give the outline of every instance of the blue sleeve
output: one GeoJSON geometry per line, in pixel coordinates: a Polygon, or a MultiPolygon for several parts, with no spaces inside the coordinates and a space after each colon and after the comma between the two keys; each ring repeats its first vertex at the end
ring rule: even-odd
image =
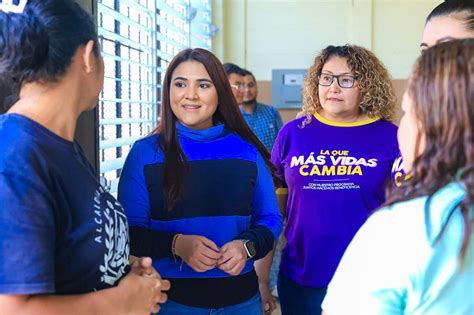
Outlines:
{"type": "Polygon", "coordinates": [[[36,183],[31,182],[27,176],[23,177],[3,172],[0,175],[0,250],[1,254],[0,273],[0,294],[34,294],[55,292],[55,242],[56,236],[54,207],[53,200],[47,190],[36,183]]]}
{"type": "Polygon", "coordinates": [[[282,128],[283,124],[281,116],[279,112],[276,108],[273,108],[275,112],[275,115],[274,115],[276,130],[280,131],[279,130],[282,128]]]}
{"type": "Polygon", "coordinates": [[[132,147],[127,157],[123,168],[121,174],[118,187],[118,199],[125,210],[130,226],[147,227],[149,226],[150,209],[150,202],[145,178],[143,169],[145,165],[142,159],[146,153],[141,148],[141,144],[137,142],[132,147]]]}
{"type": "Polygon", "coordinates": [[[144,157],[149,156],[152,152],[147,152],[144,144],[137,142],[132,148],[128,155],[121,174],[118,189],[118,198],[124,209],[128,219],[130,227],[130,246],[131,254],[137,256],[147,256],[153,258],[172,257],[171,246],[175,233],[162,232],[150,229],[150,215],[151,209],[147,186],[144,174],[144,157]]]}
{"type": "Polygon", "coordinates": [[[283,151],[284,139],[283,130],[281,130],[278,134],[271,153],[271,160],[272,164],[276,167],[276,172],[275,170],[276,175],[280,178],[281,182],[281,185],[280,183],[281,188],[286,188],[288,187],[285,181],[284,170],[283,156],[283,151]]]}
{"type": "Polygon", "coordinates": [[[283,222],[277,203],[273,181],[271,174],[261,155],[257,152],[257,167],[258,173],[253,196],[252,209],[251,228],[240,234],[237,238],[242,239],[248,239],[253,241],[256,246],[257,254],[253,259],[257,260],[263,257],[272,249],[282,230],[283,222]]]}
{"type": "Polygon", "coordinates": [[[271,230],[276,241],[279,238],[283,225],[282,217],[280,213],[276,197],[272,176],[262,156],[258,152],[257,161],[257,166],[258,172],[256,186],[254,192],[253,202],[252,206],[253,210],[252,223],[256,225],[261,225],[265,226],[271,230]]]}

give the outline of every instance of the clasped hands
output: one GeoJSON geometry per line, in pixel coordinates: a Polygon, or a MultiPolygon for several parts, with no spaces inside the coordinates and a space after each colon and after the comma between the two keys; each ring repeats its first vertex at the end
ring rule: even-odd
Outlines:
{"type": "Polygon", "coordinates": [[[176,237],[175,244],[174,254],[178,256],[195,271],[200,272],[204,272],[212,269],[216,267],[233,276],[240,274],[246,263],[247,259],[247,254],[241,240],[234,240],[227,243],[220,248],[215,243],[204,236],[192,235],[183,235],[181,234],[176,237]]]}
{"type": "Polygon", "coordinates": [[[139,258],[134,256],[129,256],[129,262],[131,266],[131,270],[119,283],[118,287],[125,291],[124,297],[129,297],[127,302],[128,310],[124,310],[124,313],[143,314],[157,313],[160,308],[159,304],[167,302],[167,294],[164,292],[170,289],[170,282],[167,280],[163,280],[160,275],[155,269],[152,264],[152,259],[148,257],[143,257],[139,258]]]}

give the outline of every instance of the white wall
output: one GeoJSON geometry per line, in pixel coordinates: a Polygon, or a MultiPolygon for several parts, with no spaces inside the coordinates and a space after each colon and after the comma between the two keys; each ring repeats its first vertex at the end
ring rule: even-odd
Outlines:
{"type": "Polygon", "coordinates": [[[271,70],[275,68],[307,68],[312,64],[315,54],[330,44],[341,45],[347,43],[360,45],[370,49],[383,61],[395,79],[406,79],[413,63],[419,52],[419,46],[425,17],[434,6],[442,1],[439,0],[270,0],[214,0],[214,22],[221,29],[213,44],[214,51],[225,62],[233,62],[252,71],[259,80],[271,80],[271,70]]]}
{"type": "Polygon", "coordinates": [[[399,79],[404,79],[408,77],[415,59],[419,56],[420,52],[419,47],[426,17],[432,9],[443,1],[417,0],[380,0],[374,2],[373,44],[373,51],[385,64],[394,78],[399,79]]]}

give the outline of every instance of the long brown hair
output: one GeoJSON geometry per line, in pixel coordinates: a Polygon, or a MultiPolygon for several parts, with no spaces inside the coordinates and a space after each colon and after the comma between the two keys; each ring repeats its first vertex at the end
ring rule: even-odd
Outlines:
{"type": "Polygon", "coordinates": [[[213,116],[214,123],[223,123],[228,130],[237,134],[243,139],[256,147],[265,160],[267,166],[273,174],[274,172],[274,167],[271,163],[269,153],[254,134],[248,126],[240,112],[238,105],[235,100],[227,75],[220,61],[210,52],[204,49],[198,48],[193,49],[186,49],[180,52],[173,58],[168,67],[164,77],[162,97],[161,116],[160,123],[152,133],[158,135],[159,139],[159,145],[164,153],[165,157],[163,176],[164,191],[167,209],[171,210],[174,206],[177,200],[183,196],[185,179],[189,169],[187,158],[180,145],[176,130],[176,125],[177,119],[171,109],[170,100],[170,88],[173,74],[175,69],[182,63],[188,61],[195,61],[200,63],[204,66],[210,77],[216,89],[218,97],[218,104],[217,109],[213,116]]]}
{"type": "MultiPolygon", "coordinates": [[[[474,86],[474,39],[464,39],[438,44],[425,51],[417,60],[407,90],[408,95],[413,101],[415,117],[419,120],[421,132],[425,138],[426,146],[421,154],[414,160],[412,169],[409,175],[410,179],[403,182],[401,187],[392,190],[387,205],[400,201],[407,200],[422,196],[429,196],[425,211],[428,211],[431,196],[444,186],[451,182],[457,182],[463,185],[466,191],[465,197],[459,206],[464,220],[464,237],[461,249],[461,262],[466,251],[472,227],[472,214],[474,202],[474,86]]],[[[445,225],[438,237],[444,233],[445,225]]]]}

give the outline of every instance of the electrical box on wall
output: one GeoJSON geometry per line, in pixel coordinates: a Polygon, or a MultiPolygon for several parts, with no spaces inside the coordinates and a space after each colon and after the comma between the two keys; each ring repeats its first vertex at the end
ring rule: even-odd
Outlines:
{"type": "Polygon", "coordinates": [[[272,105],[277,108],[301,108],[302,104],[302,91],[303,83],[307,70],[305,69],[274,69],[272,72],[272,105]]]}

